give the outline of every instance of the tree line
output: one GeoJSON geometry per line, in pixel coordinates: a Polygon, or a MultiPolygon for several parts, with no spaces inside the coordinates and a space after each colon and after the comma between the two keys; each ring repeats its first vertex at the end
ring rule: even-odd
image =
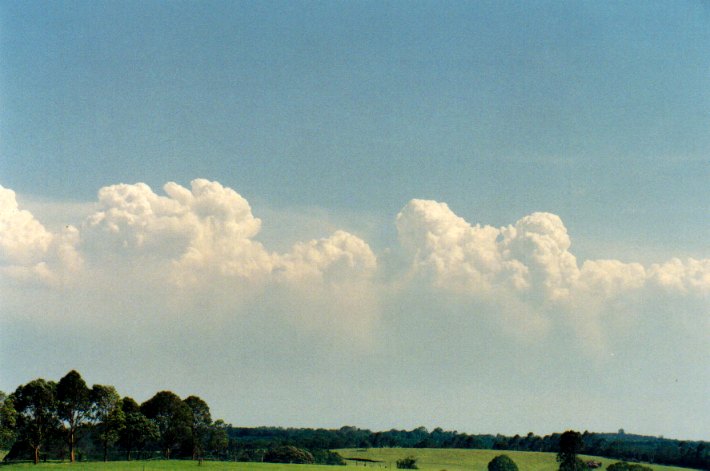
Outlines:
{"type": "Polygon", "coordinates": [[[176,453],[181,457],[201,458],[207,450],[227,449],[227,425],[221,420],[212,421],[208,404],[196,395],[182,399],[171,391],[161,391],[140,405],[130,397],[121,397],[114,386],[95,384],[90,388],[77,371],[73,370],[56,382],[39,378],[19,387],[9,396],[0,391],[0,448],[10,449],[5,460],[30,459],[35,463],[50,458],[67,459],[71,462],[76,461],[78,452],[83,457],[90,453],[95,460],[99,452],[104,460],[108,460],[110,452],[114,457],[116,449],[120,449],[124,459],[131,460],[134,454],[147,450],[158,451],[166,458],[171,458],[176,453]]]}
{"type": "MultiPolygon", "coordinates": [[[[259,448],[275,442],[310,448],[330,449],[386,447],[484,449],[559,453],[563,432],[540,436],[532,433],[511,436],[487,434],[469,434],[437,428],[430,431],[423,427],[407,430],[372,431],[349,426],[334,430],[294,428],[264,427],[251,428],[243,427],[228,427],[231,448],[236,443],[241,448],[259,448]]],[[[630,434],[620,431],[616,433],[593,433],[586,431],[580,434],[580,446],[579,453],[632,462],[643,462],[710,470],[710,443],[705,441],[687,441],[630,434]]]]}
{"type": "MultiPolygon", "coordinates": [[[[559,453],[562,434],[513,436],[482,434],[477,435],[420,427],[410,430],[371,431],[350,426],[333,429],[262,427],[237,427],[220,420],[212,420],[208,404],[196,395],[182,399],[171,391],[161,391],[141,404],[129,397],[122,397],[113,386],[95,384],[90,388],[78,372],[72,370],[57,382],[37,379],[18,387],[10,396],[0,392],[0,449],[9,449],[6,460],[28,459],[37,462],[48,459],[127,460],[150,457],[306,463],[345,464],[341,456],[329,450],[348,448],[396,447],[409,448],[457,448],[552,452],[559,453]]],[[[619,433],[579,433],[579,453],[634,462],[638,461],[710,470],[710,443],[703,441],[684,441],[627,434],[620,429],[619,433]]]]}

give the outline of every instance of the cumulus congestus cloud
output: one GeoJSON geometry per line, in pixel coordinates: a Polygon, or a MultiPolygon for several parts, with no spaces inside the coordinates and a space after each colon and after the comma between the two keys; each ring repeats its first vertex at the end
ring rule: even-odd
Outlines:
{"type": "Polygon", "coordinates": [[[587,260],[580,263],[573,253],[571,240],[563,221],[554,213],[534,212],[507,226],[473,225],[454,213],[444,202],[413,199],[400,211],[395,220],[401,252],[406,255],[405,269],[392,268],[390,257],[378,258],[365,240],[341,229],[317,239],[295,243],[288,252],[272,252],[257,239],[263,222],[253,214],[249,202],[232,189],[210,180],[196,179],[187,187],[168,182],[160,195],[144,183],[111,185],[100,189],[93,213],[77,228],[68,225],[61,233],[52,233],[28,211],[19,208],[13,190],[0,188],[0,275],[8,280],[46,284],[50,290],[60,278],[65,291],[75,278],[83,280],[74,290],[123,286],[132,289],[126,280],[155,288],[153,295],[186,311],[192,306],[215,306],[215,292],[223,299],[217,308],[234,316],[247,309],[289,311],[293,317],[316,326],[325,319],[340,319],[348,329],[355,324],[361,337],[382,314],[382,301],[391,307],[407,289],[434,293],[427,304],[433,315],[440,315],[438,307],[455,298],[459,306],[476,305],[478,314],[497,318],[507,331],[532,330],[543,336],[554,325],[571,325],[578,335],[597,343],[607,330],[616,328],[620,318],[642,323],[644,307],[661,296],[687,300],[691,310],[707,324],[707,297],[710,292],[710,260],[678,259],[648,266],[616,260],[587,260]]]}
{"type": "Polygon", "coordinates": [[[0,186],[0,273],[10,280],[31,283],[55,284],[64,272],[76,272],[82,264],[82,259],[76,250],[79,233],[75,227],[67,225],[60,233],[54,234],[49,231],[28,211],[19,208],[14,191],[0,186]]]}

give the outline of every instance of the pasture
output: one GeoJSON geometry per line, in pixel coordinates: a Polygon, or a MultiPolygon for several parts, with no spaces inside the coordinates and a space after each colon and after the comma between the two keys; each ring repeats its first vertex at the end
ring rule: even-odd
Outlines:
{"type": "MultiPolygon", "coordinates": [[[[485,471],[489,461],[499,454],[506,454],[513,459],[521,471],[555,471],[558,467],[553,453],[522,452],[490,450],[430,449],[373,448],[369,449],[350,449],[336,450],[345,458],[355,458],[346,461],[349,469],[364,468],[360,471],[381,471],[396,470],[396,460],[413,455],[417,460],[417,467],[423,471],[485,471]]],[[[42,463],[36,466],[31,463],[12,464],[1,466],[2,470],[29,469],[100,471],[145,471],[191,470],[280,471],[336,471],[343,468],[319,465],[295,465],[266,463],[220,462],[205,461],[200,465],[194,461],[184,460],[150,460],[152,461],[81,462],[71,464],[67,462],[42,463]]],[[[655,465],[648,465],[656,471],[688,471],[687,469],[655,465]]],[[[593,458],[603,463],[602,470],[617,460],[603,458],[593,458]]]]}

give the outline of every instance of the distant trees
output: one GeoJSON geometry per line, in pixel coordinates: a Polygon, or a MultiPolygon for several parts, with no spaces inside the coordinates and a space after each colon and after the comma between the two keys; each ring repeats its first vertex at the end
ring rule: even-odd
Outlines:
{"type": "Polygon", "coordinates": [[[503,454],[504,455],[499,455],[494,458],[489,462],[487,467],[489,471],[518,471],[518,468],[514,461],[507,455],[503,454]]]}

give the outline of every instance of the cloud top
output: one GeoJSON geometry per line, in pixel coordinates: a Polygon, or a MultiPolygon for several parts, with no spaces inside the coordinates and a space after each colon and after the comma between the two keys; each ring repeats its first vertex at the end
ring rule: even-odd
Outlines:
{"type": "MultiPolygon", "coordinates": [[[[616,260],[586,260],[580,265],[571,250],[572,242],[563,221],[555,214],[536,211],[507,226],[473,225],[454,213],[444,202],[414,199],[404,206],[395,219],[400,248],[406,259],[406,269],[400,270],[388,266],[389,258],[378,259],[366,241],[342,229],[321,238],[296,243],[285,253],[271,252],[257,239],[262,223],[244,197],[217,182],[197,178],[187,188],[173,182],[164,185],[162,194],[157,194],[145,183],[112,185],[99,189],[95,210],[78,229],[68,225],[61,233],[52,233],[28,211],[19,208],[14,191],[0,187],[0,275],[15,282],[43,283],[50,286],[61,278],[66,284],[81,276],[111,278],[120,266],[126,267],[120,276],[140,278],[146,272],[167,292],[171,290],[209,293],[215,286],[262,290],[287,288],[291,300],[300,292],[312,306],[320,305],[317,296],[335,303],[334,293],[368,299],[368,316],[378,317],[376,298],[396,298],[397,289],[408,286],[469,302],[517,323],[524,317],[540,325],[584,312],[586,328],[598,329],[600,320],[622,302],[632,302],[639,306],[659,293],[699,300],[702,307],[710,289],[710,260],[676,259],[648,266],[616,260]],[[394,278],[376,276],[381,272],[396,273],[394,278]]],[[[357,302],[341,304],[343,308],[356,310],[357,302]]]]}

